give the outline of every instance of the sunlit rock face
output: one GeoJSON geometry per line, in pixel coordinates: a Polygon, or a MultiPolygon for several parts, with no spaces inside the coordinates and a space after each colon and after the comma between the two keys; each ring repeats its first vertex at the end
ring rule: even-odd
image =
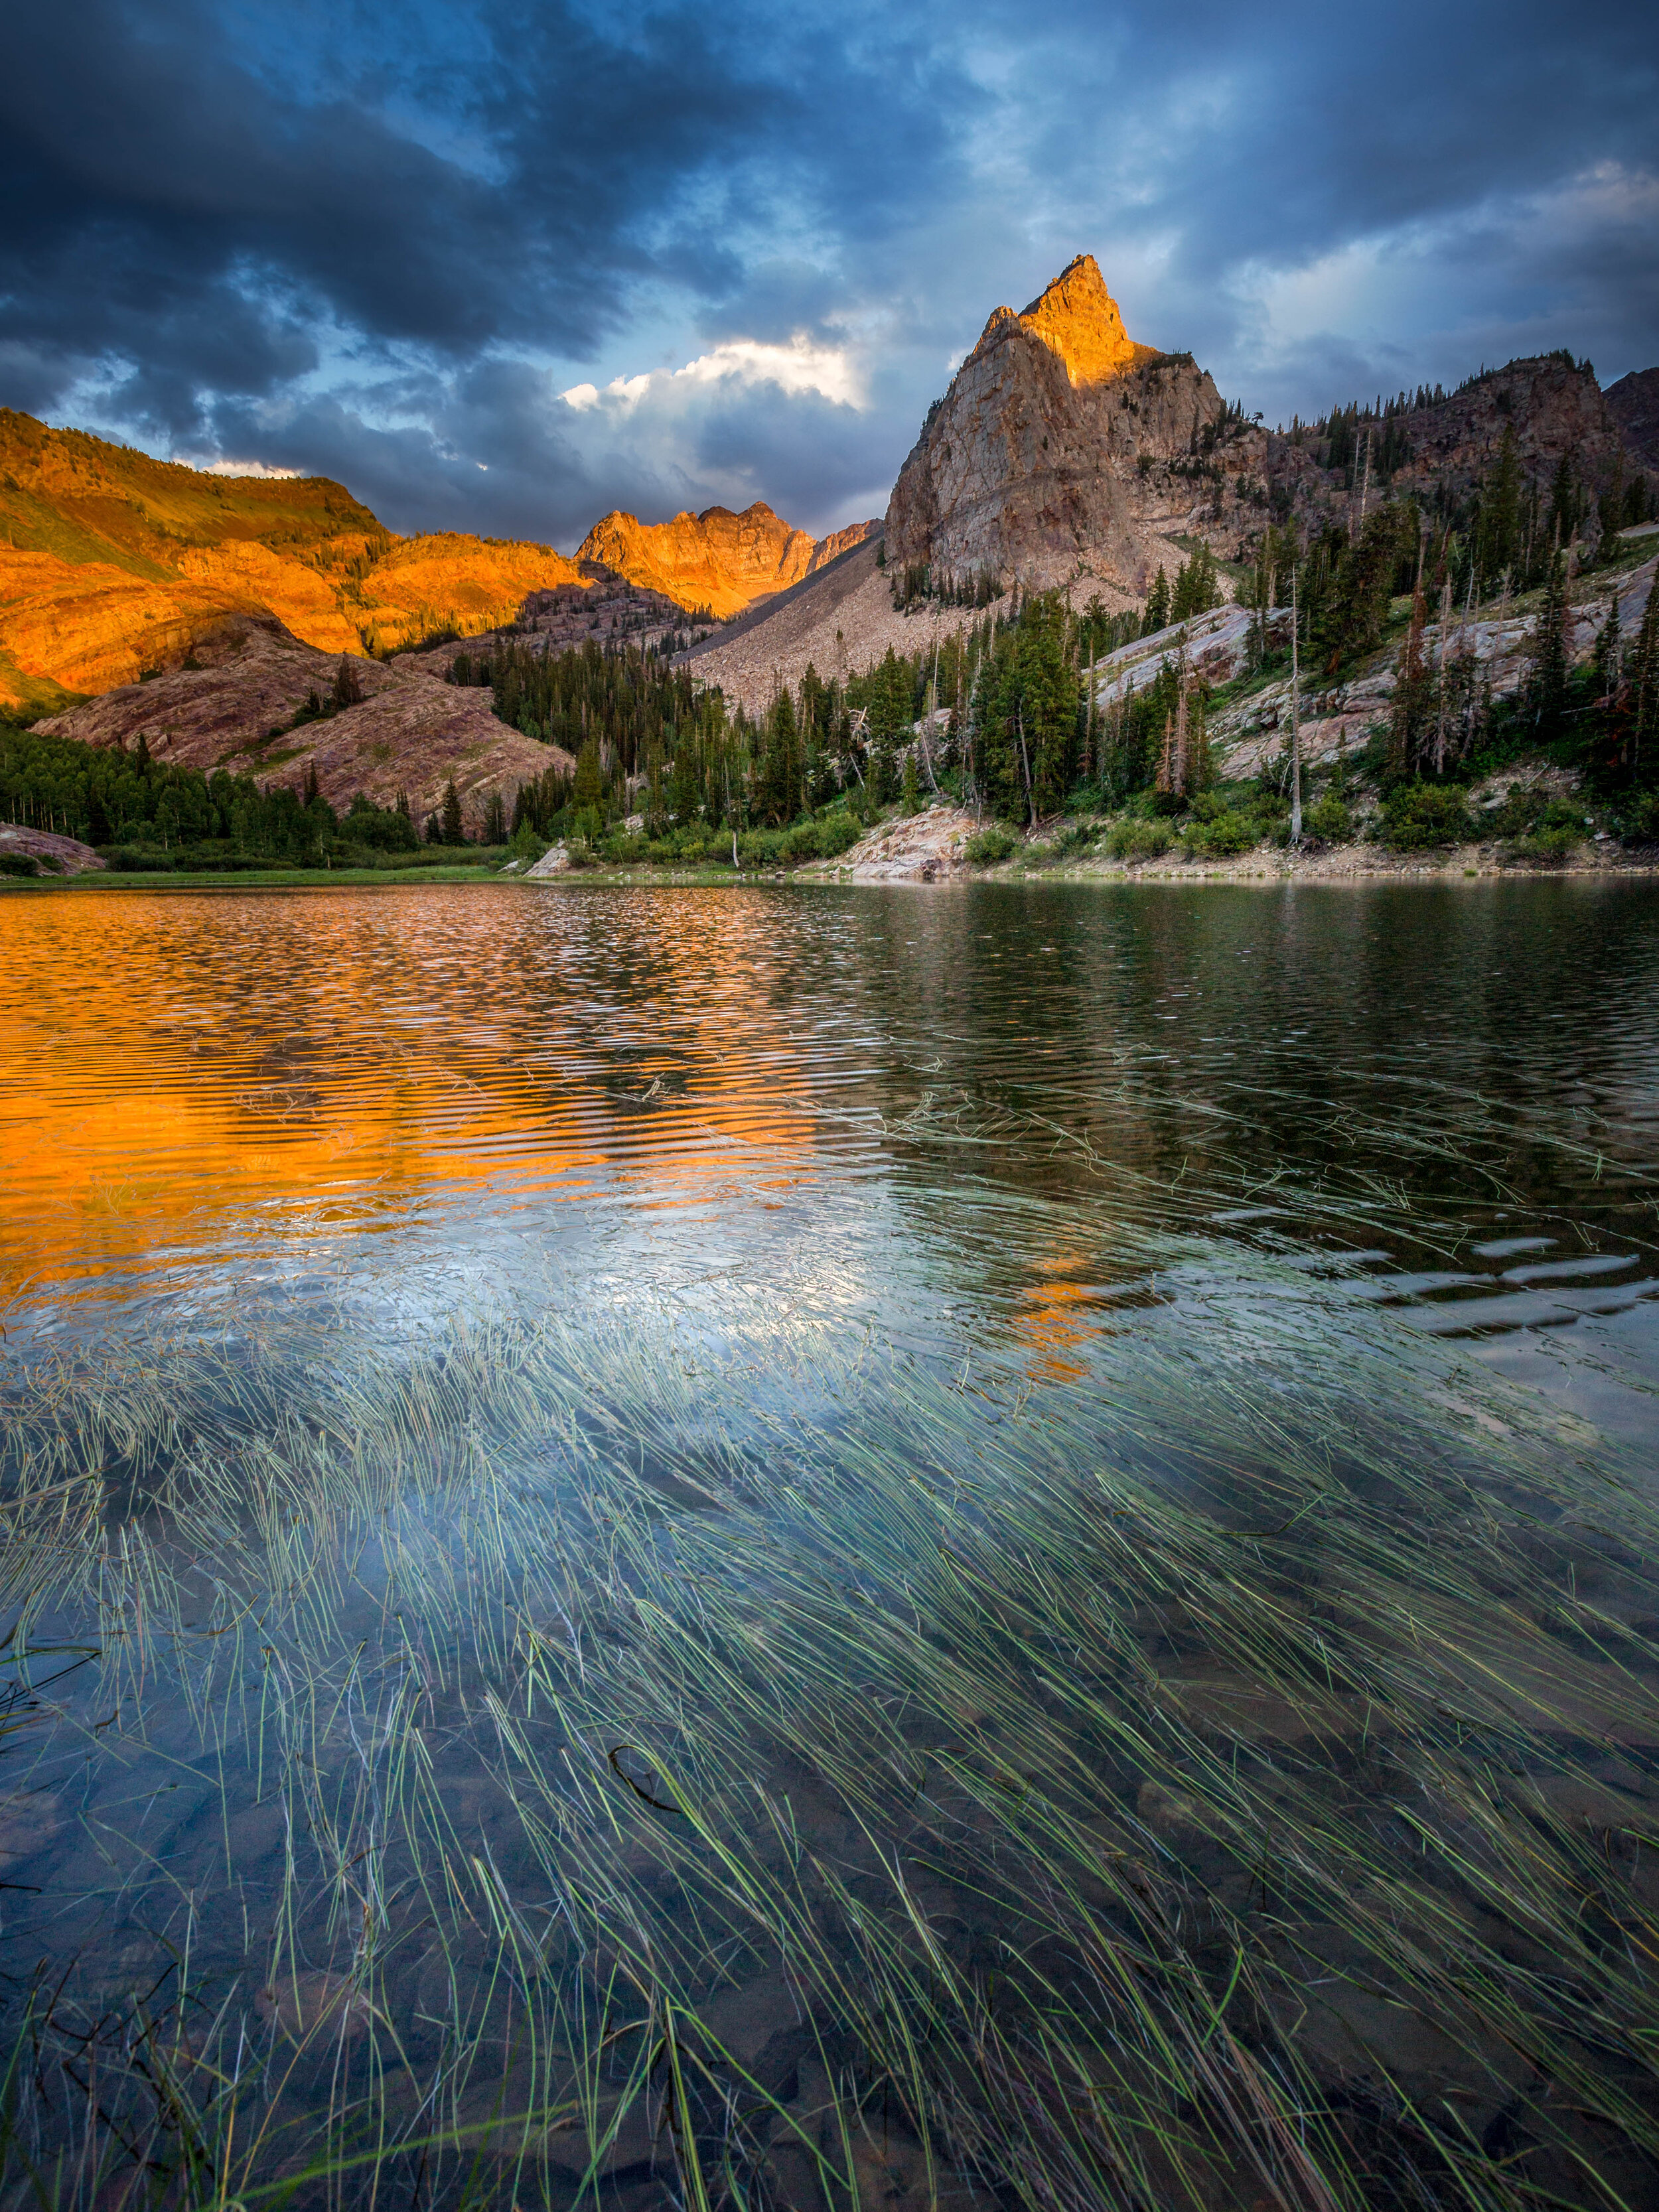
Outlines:
{"type": "Polygon", "coordinates": [[[1214,501],[1212,473],[1171,474],[1224,410],[1214,381],[1186,355],[1167,355],[1131,340],[1092,256],[1079,256],[1020,314],[1000,307],[928,419],[892,493],[885,523],[888,565],[928,563],[937,576],[965,583],[982,572],[1026,583],[1062,582],[1082,567],[1129,590],[1144,590],[1167,555],[1170,532],[1206,527],[1214,501]]]}
{"type": "Polygon", "coordinates": [[[1108,291],[1096,260],[1090,254],[1079,256],[1016,320],[1060,359],[1074,387],[1099,383],[1140,363],[1158,358],[1156,349],[1136,343],[1128,337],[1119,307],[1108,291]]]}
{"type": "Polygon", "coordinates": [[[648,526],[625,511],[613,510],[595,525],[579,550],[578,559],[601,563],[639,586],[661,592],[688,610],[706,608],[717,616],[731,616],[794,585],[878,529],[875,521],[857,525],[817,541],[784,521],[765,503],[758,501],[739,514],[716,505],[696,515],[684,511],[669,522],[648,526]]]}
{"type": "Polygon", "coordinates": [[[219,475],[158,459],[78,431],[52,428],[26,415],[0,410],[0,705],[39,709],[64,704],[64,694],[98,693],[184,664],[231,617],[274,616],[302,642],[327,653],[398,647],[444,626],[472,632],[510,617],[528,592],[580,581],[575,564],[548,547],[447,533],[398,538],[343,486],[327,478],[219,475]]]}

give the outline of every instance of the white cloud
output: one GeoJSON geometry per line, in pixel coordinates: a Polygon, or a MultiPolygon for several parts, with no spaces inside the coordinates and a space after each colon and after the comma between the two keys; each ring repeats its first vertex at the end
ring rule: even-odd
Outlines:
{"type": "Polygon", "coordinates": [[[222,457],[209,462],[191,464],[201,472],[231,477],[246,477],[292,479],[301,476],[301,471],[289,467],[271,465],[258,460],[243,460],[222,457]]]}
{"type": "Polygon", "coordinates": [[[631,410],[655,391],[666,397],[675,386],[713,386],[730,381],[743,386],[772,384],[791,397],[815,394],[837,404],[860,409],[866,402],[862,380],[849,349],[815,343],[804,333],[798,333],[785,345],[744,338],[729,340],[672,372],[650,372],[613,379],[602,392],[592,382],[573,386],[560,395],[574,410],[592,410],[609,401],[631,410]]]}
{"type": "Polygon", "coordinates": [[[813,392],[835,403],[858,407],[863,404],[862,383],[847,349],[816,345],[803,333],[797,333],[787,346],[743,339],[729,341],[708,354],[700,356],[673,374],[676,380],[709,384],[729,377],[744,383],[772,382],[791,396],[813,392]]]}

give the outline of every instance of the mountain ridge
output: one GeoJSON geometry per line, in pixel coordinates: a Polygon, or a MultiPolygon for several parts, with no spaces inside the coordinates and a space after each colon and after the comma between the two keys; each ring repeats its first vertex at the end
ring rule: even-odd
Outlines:
{"type": "Polygon", "coordinates": [[[746,611],[765,599],[788,589],[880,529],[873,519],[817,539],[787,524],[763,500],[738,513],[716,504],[696,514],[684,510],[665,523],[645,524],[628,510],[612,509],[592,527],[578,552],[577,560],[599,562],[636,585],[662,592],[690,610],[702,608],[721,619],[746,611]]]}
{"type": "Polygon", "coordinates": [[[188,661],[198,641],[234,617],[270,614],[316,650],[358,653],[396,647],[443,626],[477,629],[511,615],[529,591],[584,580],[576,565],[550,547],[444,532],[398,538],[343,486],[325,477],[231,477],[157,459],[79,430],[54,428],[14,410],[0,409],[0,705],[49,709],[188,661]]]}

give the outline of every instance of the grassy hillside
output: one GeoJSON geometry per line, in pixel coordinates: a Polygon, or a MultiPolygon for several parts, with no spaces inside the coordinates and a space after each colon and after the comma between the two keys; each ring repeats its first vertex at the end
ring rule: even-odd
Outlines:
{"type": "Polygon", "coordinates": [[[188,659],[194,642],[232,614],[267,608],[306,642],[326,652],[387,650],[443,627],[470,634],[509,617],[528,591],[580,580],[575,566],[547,546],[450,534],[397,538],[342,485],[325,477],[232,477],[212,475],[0,409],[0,704],[42,713],[188,659]]]}

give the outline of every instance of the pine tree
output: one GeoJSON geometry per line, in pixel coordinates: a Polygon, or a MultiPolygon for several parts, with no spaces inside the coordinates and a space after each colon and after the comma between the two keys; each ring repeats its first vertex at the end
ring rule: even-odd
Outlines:
{"type": "Polygon", "coordinates": [[[501,846],[507,842],[507,827],[504,804],[500,790],[491,791],[486,807],[483,842],[488,846],[501,846]]]}
{"type": "Polygon", "coordinates": [[[754,811],[760,823],[778,827],[792,820],[799,808],[801,774],[799,730],[793,701],[787,688],[780,688],[768,710],[763,728],[763,740],[755,781],[754,811]]]}
{"type": "Polygon", "coordinates": [[[337,712],[362,702],[363,696],[361,682],[355,665],[346,654],[342,653],[337,665],[331,696],[333,708],[337,712]]]}
{"type": "Polygon", "coordinates": [[[576,811],[598,813],[602,808],[605,793],[604,777],[597,740],[590,736],[582,744],[577,757],[572,804],[576,811]]]}
{"type": "Polygon", "coordinates": [[[1635,780],[1641,782],[1645,763],[1650,770],[1659,744],[1659,588],[1650,589],[1635,650],[1632,672],[1632,764],[1635,780]]]}
{"type": "Polygon", "coordinates": [[[1504,425],[1497,469],[1481,489],[1475,534],[1476,562],[1482,594],[1489,593],[1504,573],[1515,573],[1521,562],[1521,471],[1512,423],[1504,425]]]}
{"type": "Polygon", "coordinates": [[[1607,619],[1595,642],[1593,664],[1604,710],[1610,705],[1622,678],[1622,648],[1620,616],[1620,592],[1615,588],[1607,619]]]}
{"type": "Polygon", "coordinates": [[[1566,636],[1567,599],[1565,557],[1558,549],[1551,562],[1528,652],[1528,695],[1539,738],[1546,743],[1559,735],[1565,725],[1569,671],[1566,636]]]}
{"type": "Polygon", "coordinates": [[[1391,710],[1389,764],[1394,775],[1403,778],[1419,769],[1432,708],[1433,679],[1423,650],[1427,607],[1420,580],[1413,592],[1409,629],[1398,667],[1391,710]]]}
{"type": "Polygon", "coordinates": [[[460,845],[466,842],[460,801],[453,776],[447,782],[442,801],[441,812],[441,842],[447,845],[460,845]]]}
{"type": "Polygon", "coordinates": [[[1152,635],[1170,626],[1171,597],[1170,586],[1164,568],[1160,566],[1153,586],[1148,597],[1141,629],[1142,636],[1152,635]]]}
{"type": "Polygon", "coordinates": [[[914,753],[907,750],[904,757],[902,785],[902,806],[904,816],[910,817],[919,813],[921,805],[919,782],[914,753]]]}
{"type": "Polygon", "coordinates": [[[1544,534],[1554,546],[1570,545],[1577,536],[1582,513],[1579,493],[1573,477],[1570,456],[1564,453],[1559,459],[1552,487],[1550,504],[1544,523],[1544,534]]]}
{"type": "Polygon", "coordinates": [[[1207,545],[1202,545],[1179,568],[1169,607],[1168,622],[1177,623],[1203,613],[1223,603],[1215,558],[1207,545]]]}

